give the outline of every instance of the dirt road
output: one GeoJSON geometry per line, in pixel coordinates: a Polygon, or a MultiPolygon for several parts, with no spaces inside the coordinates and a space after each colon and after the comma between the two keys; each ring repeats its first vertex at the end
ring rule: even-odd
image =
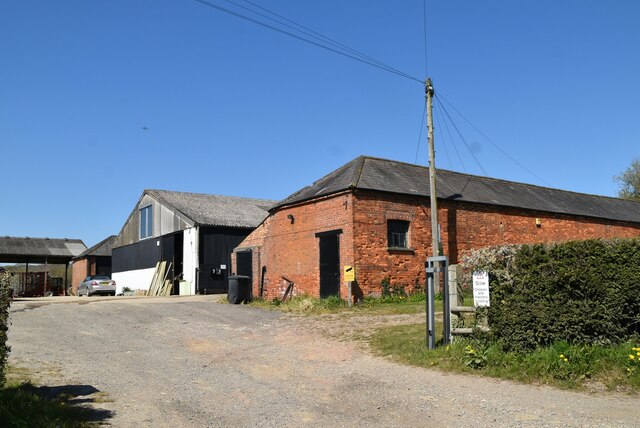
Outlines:
{"type": "Polygon", "coordinates": [[[217,304],[213,295],[169,298],[58,298],[14,302],[11,310],[10,343],[12,350],[9,363],[37,370],[39,383],[73,391],[77,401],[111,412],[96,412],[96,418],[117,427],[142,426],[200,427],[211,426],[536,426],[640,426],[640,399],[621,395],[588,395],[469,376],[444,374],[437,371],[403,366],[372,356],[354,343],[337,340],[319,332],[316,321],[248,307],[217,304]]]}

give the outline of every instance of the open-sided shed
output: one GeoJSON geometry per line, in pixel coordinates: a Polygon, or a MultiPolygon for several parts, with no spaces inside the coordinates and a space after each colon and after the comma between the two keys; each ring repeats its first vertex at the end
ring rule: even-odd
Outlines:
{"type": "Polygon", "coordinates": [[[88,249],[81,239],[72,239],[17,237],[4,236],[6,237],[0,237],[0,263],[25,263],[27,275],[28,274],[29,264],[61,264],[65,265],[64,291],[68,282],[68,266],[72,259],[88,249]]]}

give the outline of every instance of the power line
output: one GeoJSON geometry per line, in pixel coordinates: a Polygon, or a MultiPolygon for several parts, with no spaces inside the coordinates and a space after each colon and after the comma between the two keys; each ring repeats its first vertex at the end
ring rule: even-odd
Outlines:
{"type": "Polygon", "coordinates": [[[423,110],[421,116],[421,121],[420,125],[419,134],[416,150],[415,159],[414,163],[417,164],[418,160],[419,149],[421,141],[422,134],[424,126],[424,123],[426,111],[426,103],[423,107],[423,110]]]}
{"type": "Polygon", "coordinates": [[[286,17],[249,0],[245,0],[243,1],[278,18],[294,25],[293,27],[283,22],[257,12],[249,8],[242,6],[231,0],[224,0],[250,11],[294,30],[298,31],[323,42],[327,42],[332,45],[346,50],[365,59],[392,70],[402,73],[402,72],[387,64],[380,61],[327,36],[286,17]]]}
{"type": "MultiPolygon", "coordinates": [[[[336,49],[321,43],[317,42],[266,23],[242,14],[238,12],[217,5],[205,0],[193,0],[201,4],[220,11],[261,26],[271,30],[324,49],[374,67],[423,84],[423,81],[417,78],[393,68],[389,68],[378,61],[374,62],[370,60],[336,49]]],[[[253,13],[260,14],[257,12],[253,11],[253,13]]]]}
{"type": "MultiPolygon", "coordinates": [[[[442,137],[442,143],[443,141],[442,147],[444,147],[445,153],[445,155],[449,164],[449,168],[452,168],[452,164],[447,147],[447,145],[444,140],[444,135],[441,131],[440,134],[442,137]]],[[[437,126],[436,129],[440,129],[441,120],[440,119],[437,108],[436,109],[436,114],[434,115],[435,121],[437,126]]]]}
{"type": "Polygon", "coordinates": [[[488,137],[476,126],[460,112],[460,111],[441,95],[437,95],[437,98],[441,98],[443,100],[464,120],[484,138],[518,166],[549,187],[553,187],[552,185],[531,171],[523,165],[510,155],[496,143],[488,137]]]}
{"type": "Polygon", "coordinates": [[[449,137],[449,139],[459,160],[462,167],[462,169],[466,174],[467,170],[453,138],[453,137],[447,122],[444,117],[444,114],[440,112],[438,104],[437,103],[435,109],[436,113],[436,117],[441,116],[441,122],[443,123],[449,137]]]}
{"type": "Polygon", "coordinates": [[[471,148],[453,120],[453,119],[447,110],[439,99],[439,97],[436,97],[436,101],[440,104],[440,106],[445,114],[449,119],[449,120],[461,139],[478,166],[481,170],[485,176],[489,176],[485,170],[482,166],[478,158],[476,157],[471,148]]]}
{"type": "Polygon", "coordinates": [[[424,41],[424,46],[425,66],[426,76],[429,76],[428,67],[428,61],[427,40],[427,15],[426,4],[427,0],[423,0],[423,19],[424,41]]]}

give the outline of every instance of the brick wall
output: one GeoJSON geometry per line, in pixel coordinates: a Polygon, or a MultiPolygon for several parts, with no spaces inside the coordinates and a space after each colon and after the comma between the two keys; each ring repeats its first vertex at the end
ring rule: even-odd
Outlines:
{"type": "Polygon", "coordinates": [[[74,294],[77,294],[77,290],[80,283],[85,279],[88,274],[88,260],[85,258],[79,260],[75,260],[72,265],[72,287],[74,294]]]}
{"type": "MultiPolygon", "coordinates": [[[[425,282],[424,263],[431,254],[431,223],[429,199],[374,192],[358,191],[354,196],[355,206],[354,229],[358,281],[364,294],[376,294],[380,292],[382,278],[389,277],[392,284],[403,284],[411,291],[416,285],[423,287],[425,282]],[[409,241],[410,251],[396,251],[387,249],[387,219],[410,220],[409,241]]],[[[472,249],[505,244],[556,242],[597,238],[633,237],[640,236],[640,224],[617,222],[600,219],[546,213],[520,209],[447,201],[438,201],[439,223],[444,254],[449,256],[451,263],[456,263],[462,255],[472,249]]]]}
{"type": "MultiPolygon", "coordinates": [[[[353,264],[352,202],[353,198],[350,193],[342,193],[327,198],[323,198],[310,203],[306,203],[284,208],[269,216],[266,221],[243,241],[238,248],[252,248],[254,252],[253,277],[253,293],[258,296],[262,266],[266,266],[264,285],[264,298],[282,297],[283,289],[282,276],[294,282],[296,295],[304,293],[319,297],[319,240],[314,234],[337,229],[342,229],[339,239],[340,251],[340,266],[353,264]],[[293,224],[289,217],[293,215],[293,224]]],[[[341,294],[346,297],[345,286],[341,283],[341,294]]]]}
{"type": "MultiPolygon", "coordinates": [[[[388,276],[392,284],[405,286],[408,292],[425,285],[424,263],[431,252],[431,223],[429,199],[386,193],[359,190],[353,193],[348,192],[281,209],[267,218],[239,247],[253,249],[253,293],[258,296],[262,265],[266,267],[264,298],[281,297],[283,276],[295,282],[296,292],[319,296],[319,243],[315,233],[342,228],[340,238],[340,266],[355,265],[357,278],[356,295],[380,294],[382,280],[388,276]],[[387,240],[387,220],[410,221],[408,250],[389,250],[387,240]],[[294,221],[292,225],[287,215],[293,215],[294,221]]],[[[640,224],[617,222],[600,219],[552,214],[528,210],[452,201],[439,201],[439,219],[444,254],[449,255],[451,263],[456,263],[462,255],[472,249],[502,244],[556,242],[594,238],[607,238],[640,236],[640,224]]],[[[341,296],[346,297],[346,284],[341,280],[341,296]]]]}

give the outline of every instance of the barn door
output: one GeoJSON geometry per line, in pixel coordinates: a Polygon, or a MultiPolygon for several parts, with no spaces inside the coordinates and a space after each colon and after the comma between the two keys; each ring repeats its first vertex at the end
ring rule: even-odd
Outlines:
{"type": "Polygon", "coordinates": [[[326,232],[315,234],[319,239],[319,260],[320,282],[320,297],[323,298],[330,296],[339,295],[340,277],[339,237],[341,230],[326,232]]]}
{"type": "Polygon", "coordinates": [[[249,297],[252,298],[253,294],[252,286],[253,282],[252,275],[252,250],[247,250],[245,251],[240,251],[236,252],[236,261],[237,275],[247,276],[250,278],[249,281],[250,287],[249,291],[250,295],[249,297]]]}

